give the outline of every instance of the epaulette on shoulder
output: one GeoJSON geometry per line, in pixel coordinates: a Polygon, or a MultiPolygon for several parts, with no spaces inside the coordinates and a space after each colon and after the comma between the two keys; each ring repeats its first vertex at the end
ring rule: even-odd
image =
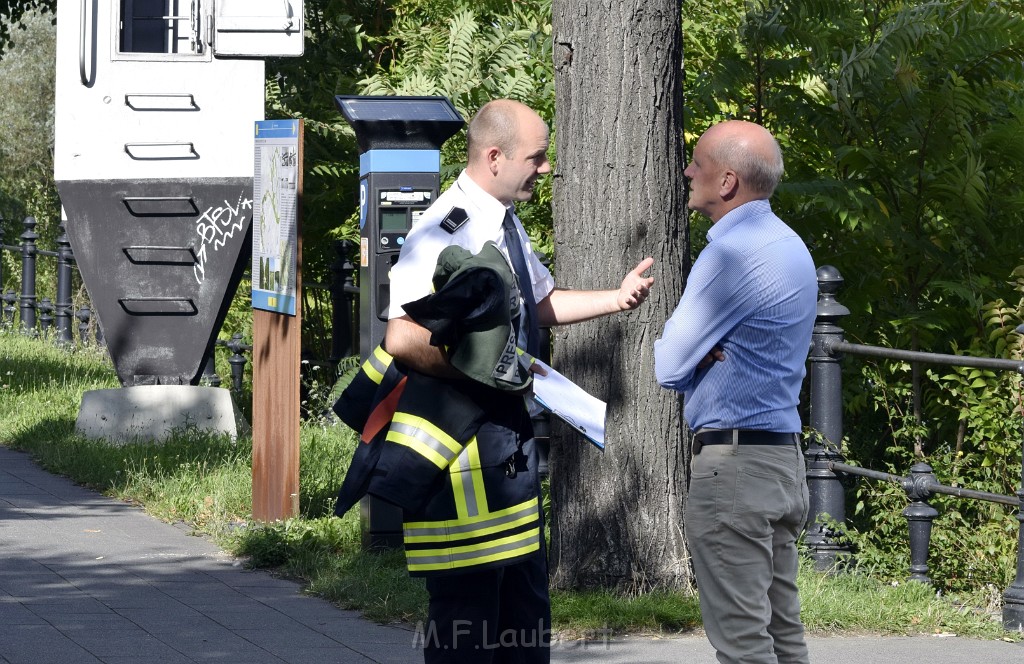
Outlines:
{"type": "Polygon", "coordinates": [[[443,219],[440,223],[441,228],[445,230],[448,234],[453,234],[459,230],[468,220],[468,214],[464,209],[457,207],[453,207],[443,219]]]}

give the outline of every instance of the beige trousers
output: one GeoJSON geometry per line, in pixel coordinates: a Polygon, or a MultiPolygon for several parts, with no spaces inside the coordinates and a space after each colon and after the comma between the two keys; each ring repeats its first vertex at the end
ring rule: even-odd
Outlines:
{"type": "Polygon", "coordinates": [[[798,564],[797,539],[804,526],[809,509],[805,462],[797,445],[775,446],[712,445],[703,447],[691,461],[691,482],[684,514],[685,535],[693,560],[705,630],[722,664],[805,664],[809,663],[796,584],[798,564]]]}

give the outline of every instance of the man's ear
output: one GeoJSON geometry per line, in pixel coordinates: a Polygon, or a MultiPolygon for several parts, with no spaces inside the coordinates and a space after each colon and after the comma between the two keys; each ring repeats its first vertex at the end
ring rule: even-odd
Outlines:
{"type": "Polygon", "coordinates": [[[720,193],[720,197],[727,200],[733,198],[738,192],[739,185],[738,178],[735,172],[731,170],[725,170],[721,176],[720,193]]]}
{"type": "Polygon", "coordinates": [[[501,150],[496,146],[488,147],[485,152],[486,163],[492,175],[497,175],[497,173],[499,158],[502,154],[501,150]]]}

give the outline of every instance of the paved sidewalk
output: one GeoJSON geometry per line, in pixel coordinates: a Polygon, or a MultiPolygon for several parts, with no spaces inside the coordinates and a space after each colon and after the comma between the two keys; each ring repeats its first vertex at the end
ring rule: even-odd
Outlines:
{"type": "MultiPolygon", "coordinates": [[[[368,663],[419,664],[423,658],[410,628],[378,625],[320,599],[304,596],[298,584],[246,569],[212,543],[150,517],[137,508],[107,498],[39,469],[27,455],[0,446],[0,664],[173,664],[199,662],[242,664],[359,664],[368,663]]],[[[812,661],[833,664],[936,662],[969,662],[973,664],[1018,664],[1024,660],[1024,644],[931,637],[897,638],[810,638],[812,661]]],[[[606,643],[557,642],[551,656],[555,663],[595,662],[599,664],[714,663],[713,651],[702,637],[661,638],[615,638],[606,643]]]]}

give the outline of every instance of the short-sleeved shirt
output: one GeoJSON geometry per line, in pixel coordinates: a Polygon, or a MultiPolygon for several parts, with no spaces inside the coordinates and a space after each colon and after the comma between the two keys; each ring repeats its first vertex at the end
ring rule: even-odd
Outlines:
{"type": "MultiPolygon", "coordinates": [[[[502,224],[509,208],[482,189],[463,171],[455,183],[426,210],[407,235],[398,261],[390,273],[390,295],[389,318],[396,318],[404,315],[403,305],[427,295],[432,291],[432,280],[438,256],[443,249],[456,244],[475,254],[481,250],[485,242],[492,241],[508,256],[502,224]],[[466,222],[451,232],[441,223],[455,207],[462,208],[468,215],[466,222]]],[[[524,252],[531,279],[535,301],[539,302],[548,296],[554,288],[553,277],[534,252],[522,224],[513,212],[513,218],[524,252]]]]}

